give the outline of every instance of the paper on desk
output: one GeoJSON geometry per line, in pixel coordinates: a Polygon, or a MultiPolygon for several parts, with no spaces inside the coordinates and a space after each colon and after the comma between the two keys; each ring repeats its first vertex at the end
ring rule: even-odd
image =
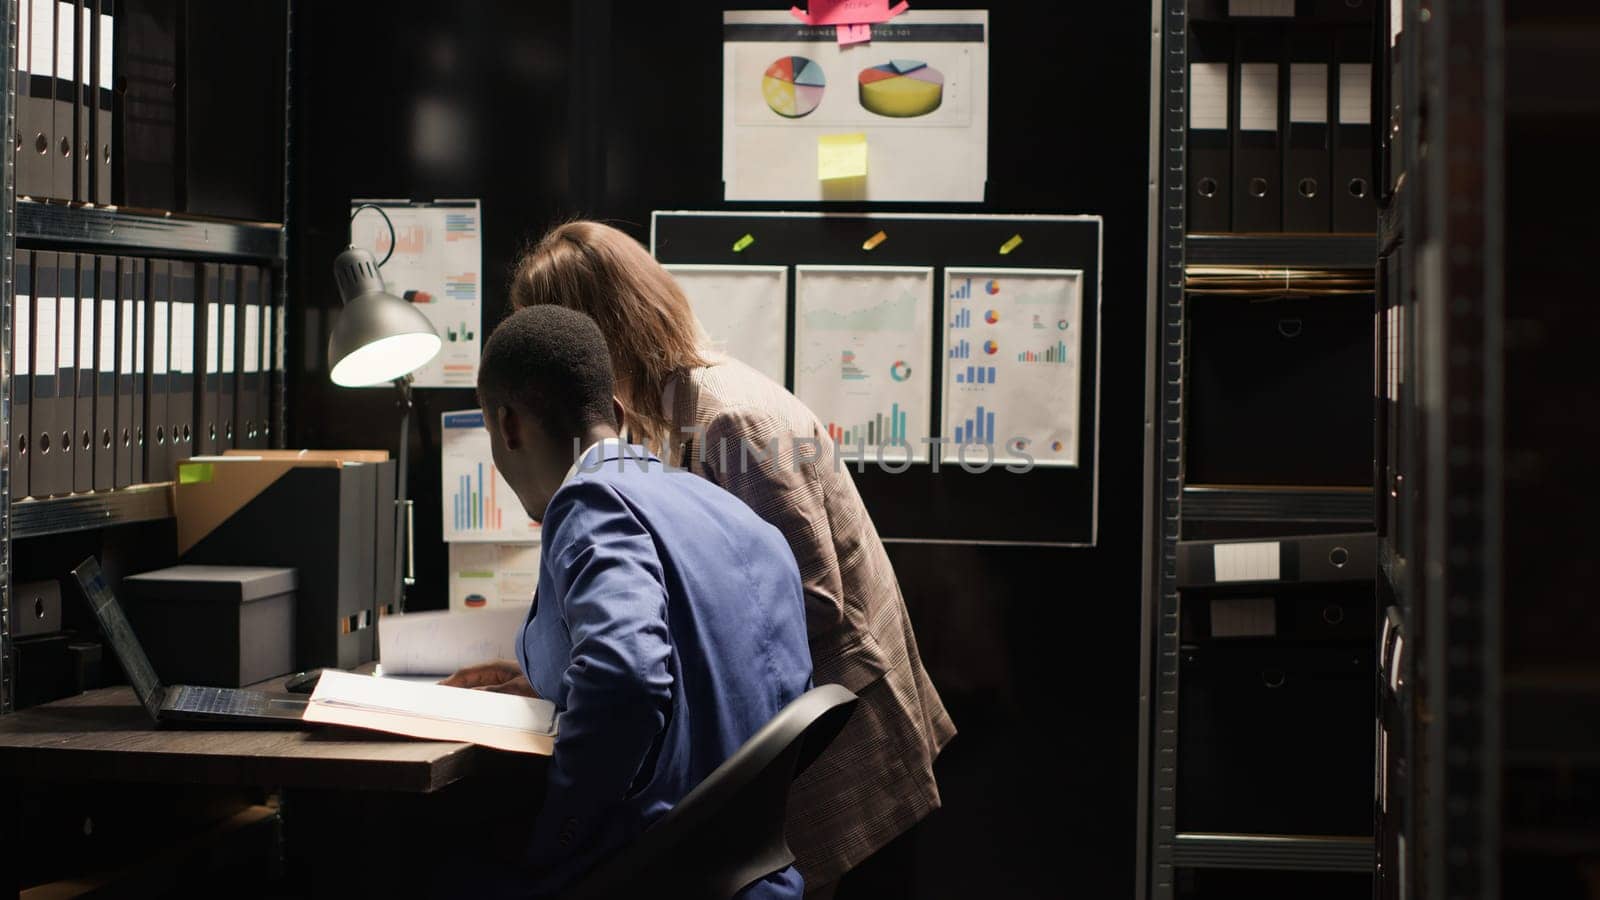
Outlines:
{"type": "Polygon", "coordinates": [[[548,755],[553,751],[556,717],[554,704],[546,700],[460,688],[411,683],[329,670],[321,674],[304,716],[306,721],[376,730],[431,740],[463,741],[510,751],[548,755]]]}
{"type": "Polygon", "coordinates": [[[529,604],[465,611],[431,611],[384,617],[379,624],[379,660],[386,675],[427,675],[448,676],[463,667],[498,659],[513,659],[529,604]]]}

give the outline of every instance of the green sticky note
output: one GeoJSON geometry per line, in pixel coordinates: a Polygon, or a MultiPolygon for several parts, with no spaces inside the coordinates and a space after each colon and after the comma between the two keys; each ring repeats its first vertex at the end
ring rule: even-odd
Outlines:
{"type": "Polygon", "coordinates": [[[830,180],[848,178],[865,177],[867,173],[867,142],[864,132],[851,134],[823,135],[818,137],[818,180],[830,180]]]}
{"type": "Polygon", "coordinates": [[[182,463],[178,469],[178,484],[192,484],[209,483],[214,480],[214,466],[210,463],[182,463]]]}

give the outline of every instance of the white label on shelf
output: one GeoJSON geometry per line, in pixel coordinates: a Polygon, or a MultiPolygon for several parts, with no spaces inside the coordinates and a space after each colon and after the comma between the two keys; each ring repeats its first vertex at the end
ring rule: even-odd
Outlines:
{"type": "Polygon", "coordinates": [[[35,302],[35,372],[42,376],[47,375],[53,377],[57,374],[56,351],[56,297],[38,297],[35,302]]]}
{"type": "Polygon", "coordinates": [[[79,299],[78,331],[78,358],[80,368],[92,370],[96,369],[94,331],[94,317],[95,301],[93,297],[84,297],[79,299]]]}
{"type": "Polygon", "coordinates": [[[104,299],[99,301],[100,319],[98,370],[104,374],[115,374],[117,366],[116,300],[104,299]]]}
{"type": "Polygon", "coordinates": [[[76,356],[77,337],[75,325],[76,304],[74,298],[62,297],[54,301],[58,335],[56,369],[75,369],[77,365],[76,356]]]}
{"type": "Polygon", "coordinates": [[[1190,64],[1190,83],[1189,102],[1190,106],[1189,129],[1194,130],[1226,130],[1229,126],[1229,64],[1224,62],[1195,62],[1190,64]]]}
{"type": "Polygon", "coordinates": [[[152,346],[151,373],[166,375],[169,370],[169,302],[158,301],[153,304],[154,308],[152,331],[152,346]]]}
{"type": "Polygon", "coordinates": [[[220,362],[220,303],[207,303],[206,368],[207,374],[215,374],[219,372],[220,362]]]}
{"type": "Polygon", "coordinates": [[[1228,0],[1228,16],[1233,17],[1261,17],[1292,18],[1295,14],[1295,0],[1228,0]]]}
{"type": "Polygon", "coordinates": [[[73,77],[74,61],[74,22],[75,16],[73,3],[58,1],[56,23],[56,68],[54,74],[58,80],[72,81],[73,77]]]}
{"type": "Polygon", "coordinates": [[[1339,66],[1339,124],[1364,125],[1371,125],[1371,65],[1367,63],[1344,63],[1339,66]]]}
{"type": "Polygon", "coordinates": [[[136,353],[134,341],[135,327],[133,301],[124,299],[121,303],[122,313],[122,322],[119,331],[121,346],[119,358],[119,369],[128,375],[137,371],[142,361],[142,349],[136,353]]]}
{"type": "Polygon", "coordinates": [[[1274,581],[1280,577],[1279,542],[1220,543],[1213,546],[1213,557],[1216,583],[1249,581],[1274,581]]]}
{"type": "Polygon", "coordinates": [[[53,73],[53,59],[52,50],[54,38],[54,0],[32,0],[30,32],[30,72],[35,75],[50,77],[53,73]]]}
{"type": "Polygon", "coordinates": [[[1296,63],[1290,65],[1290,121],[1323,124],[1328,122],[1328,65],[1321,63],[1296,63]]]}
{"type": "Polygon", "coordinates": [[[260,370],[261,316],[261,306],[254,304],[246,304],[245,309],[245,342],[243,350],[243,373],[255,373],[260,370]]]}
{"type": "Polygon", "coordinates": [[[224,308],[220,343],[222,351],[220,366],[222,372],[232,374],[235,370],[235,360],[236,344],[235,340],[236,318],[236,307],[230,304],[224,308]]]}
{"type": "Polygon", "coordinates": [[[101,14],[100,21],[99,63],[100,67],[99,88],[109,91],[113,90],[114,34],[114,16],[107,14],[101,14]]]}
{"type": "Polygon", "coordinates": [[[1210,618],[1211,638],[1270,637],[1276,635],[1275,610],[1275,600],[1271,597],[1246,597],[1242,598],[1216,598],[1210,601],[1210,618]]]}
{"type": "Polygon", "coordinates": [[[1278,86],[1279,66],[1275,63],[1246,63],[1240,65],[1240,91],[1239,126],[1241,130],[1254,131],[1278,131],[1278,86]]]}
{"type": "Polygon", "coordinates": [[[32,342],[32,337],[29,330],[31,326],[31,296],[17,294],[14,301],[13,332],[13,375],[27,376],[31,374],[30,349],[32,342]]]}

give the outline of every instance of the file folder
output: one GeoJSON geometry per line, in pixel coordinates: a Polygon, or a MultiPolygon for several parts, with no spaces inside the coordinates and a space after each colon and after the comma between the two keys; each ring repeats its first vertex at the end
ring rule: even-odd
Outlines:
{"type": "Polygon", "coordinates": [[[55,4],[54,30],[53,109],[52,119],[54,136],[51,197],[60,200],[74,200],[74,135],[78,91],[75,76],[77,57],[74,40],[77,28],[77,8],[72,0],[58,0],[55,4]]]}
{"type": "Polygon", "coordinates": [[[171,318],[171,265],[166,260],[148,260],[147,316],[148,328],[148,368],[145,423],[147,445],[146,452],[145,479],[150,483],[173,480],[172,443],[169,437],[171,422],[168,411],[171,376],[170,354],[171,318]]]}
{"type": "Polygon", "coordinates": [[[170,443],[173,465],[194,455],[196,420],[197,352],[197,274],[195,263],[171,260],[171,294],[173,306],[172,365],[169,385],[168,414],[178,438],[170,443]]]}
{"type": "Polygon", "coordinates": [[[1236,90],[1235,97],[1233,230],[1239,232],[1276,232],[1282,230],[1280,111],[1279,84],[1283,48],[1280,29],[1270,26],[1238,26],[1236,33],[1236,90]]]}
{"type": "Polygon", "coordinates": [[[219,332],[219,381],[217,401],[218,436],[215,442],[216,452],[224,452],[238,445],[235,423],[235,398],[237,389],[236,360],[238,345],[239,267],[225,264],[221,269],[221,322],[219,332]]]}
{"type": "MultiPolygon", "coordinates": [[[[117,347],[114,411],[114,487],[120,488],[139,483],[134,468],[136,439],[142,428],[136,424],[134,397],[138,358],[135,348],[135,339],[139,332],[137,327],[138,309],[135,305],[131,282],[133,275],[131,258],[109,258],[111,267],[117,313],[115,326],[117,347]]],[[[106,267],[102,264],[102,279],[106,278],[106,267]]]]}
{"type": "Polygon", "coordinates": [[[116,455],[120,447],[116,411],[119,347],[116,258],[109,256],[94,257],[95,271],[95,295],[98,314],[96,319],[97,371],[94,394],[94,440],[93,485],[95,490],[109,490],[116,487],[116,455]]]}
{"type": "Polygon", "coordinates": [[[22,45],[25,38],[27,78],[18,81],[19,104],[17,114],[23,145],[16,176],[16,190],[18,194],[40,199],[50,197],[53,186],[54,133],[53,112],[54,22],[54,0],[19,0],[19,58],[25,54],[22,45]],[[24,14],[26,18],[26,37],[21,29],[24,14]]]}
{"type": "Polygon", "coordinates": [[[133,381],[130,395],[132,436],[129,452],[129,484],[140,484],[147,480],[147,457],[149,436],[146,430],[147,412],[147,397],[150,391],[149,332],[149,308],[147,302],[147,263],[143,258],[123,258],[124,306],[132,320],[133,381]]]}
{"type": "Polygon", "coordinates": [[[234,420],[237,426],[236,446],[247,448],[259,448],[265,446],[261,440],[257,407],[262,393],[260,382],[262,377],[261,354],[262,334],[258,268],[251,266],[240,266],[239,271],[239,302],[241,329],[238,351],[236,405],[234,420]]]}
{"type": "Polygon", "coordinates": [[[97,375],[95,332],[96,302],[94,256],[87,254],[71,255],[63,254],[63,268],[67,259],[74,259],[75,273],[74,302],[76,306],[76,371],[74,395],[74,409],[73,492],[90,492],[94,490],[95,420],[95,394],[97,375]]]}
{"type": "Polygon", "coordinates": [[[95,101],[95,86],[93,82],[92,41],[94,9],[94,0],[74,0],[76,64],[74,90],[75,94],[74,161],[75,180],[73,200],[92,203],[91,173],[93,163],[92,130],[95,101]]]}
{"type": "Polygon", "coordinates": [[[89,199],[100,205],[110,205],[112,195],[112,157],[113,133],[115,0],[97,0],[92,35],[93,55],[92,93],[95,99],[94,124],[91,143],[92,193],[89,199]]]}
{"type": "Polygon", "coordinates": [[[1287,232],[1318,233],[1331,231],[1331,208],[1329,198],[1332,176],[1329,114],[1331,91],[1329,76],[1332,57],[1332,42],[1326,32],[1290,29],[1288,33],[1289,72],[1288,113],[1285,140],[1285,164],[1283,178],[1283,230],[1287,232]]]}
{"type": "Polygon", "coordinates": [[[194,446],[196,455],[213,455],[217,453],[217,440],[221,427],[219,419],[221,298],[220,277],[221,266],[214,264],[205,264],[200,267],[202,291],[201,300],[196,307],[198,322],[196,337],[198,344],[197,356],[204,364],[197,366],[195,390],[197,405],[194,446]]]}
{"type": "Polygon", "coordinates": [[[1189,46],[1188,195],[1187,231],[1192,232],[1226,232],[1232,228],[1231,203],[1230,111],[1232,106],[1230,83],[1233,49],[1229,32],[1219,24],[1197,22],[1192,26],[1189,46]]]}
{"type": "Polygon", "coordinates": [[[31,416],[33,383],[33,253],[18,249],[14,258],[14,295],[11,338],[12,366],[11,440],[9,454],[10,497],[14,500],[29,496],[31,449],[34,439],[31,416]]]}
{"type": "Polygon", "coordinates": [[[1337,232],[1375,233],[1377,215],[1373,183],[1373,132],[1371,99],[1373,47],[1370,29],[1359,27],[1340,28],[1335,37],[1338,66],[1337,91],[1337,126],[1334,131],[1332,217],[1333,230],[1337,232]]]}

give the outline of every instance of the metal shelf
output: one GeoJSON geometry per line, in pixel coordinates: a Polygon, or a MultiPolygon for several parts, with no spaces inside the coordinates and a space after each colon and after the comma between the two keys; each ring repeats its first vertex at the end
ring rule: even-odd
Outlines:
{"type": "Polygon", "coordinates": [[[1186,265],[1191,266],[1276,266],[1298,268],[1370,269],[1376,265],[1377,243],[1375,235],[1344,234],[1190,234],[1185,237],[1186,265]]]}
{"type": "Polygon", "coordinates": [[[1185,486],[1182,497],[1182,517],[1187,521],[1321,522],[1369,527],[1375,520],[1374,492],[1368,488],[1266,488],[1185,486]]]}
{"type": "Polygon", "coordinates": [[[1176,837],[1175,864],[1180,867],[1209,868],[1372,872],[1374,864],[1374,842],[1370,836],[1300,836],[1211,833],[1179,833],[1176,837]]]}
{"type": "Polygon", "coordinates": [[[1240,540],[1209,541],[1180,541],[1178,545],[1178,586],[1185,589],[1247,583],[1318,583],[1370,581],[1376,577],[1377,536],[1371,532],[1240,540]],[[1218,549],[1231,545],[1273,545],[1277,556],[1279,577],[1275,579],[1234,578],[1217,580],[1215,561],[1218,549]]]}
{"type": "Polygon", "coordinates": [[[16,239],[20,245],[40,244],[55,248],[66,246],[113,250],[131,253],[156,253],[256,260],[270,262],[282,258],[283,228],[280,224],[203,218],[156,211],[143,211],[104,207],[79,206],[20,199],[16,203],[16,239]]]}
{"type": "Polygon", "coordinates": [[[172,483],[164,482],[136,486],[115,490],[17,501],[12,504],[11,536],[13,540],[101,528],[107,526],[166,519],[173,516],[172,483]]]}

